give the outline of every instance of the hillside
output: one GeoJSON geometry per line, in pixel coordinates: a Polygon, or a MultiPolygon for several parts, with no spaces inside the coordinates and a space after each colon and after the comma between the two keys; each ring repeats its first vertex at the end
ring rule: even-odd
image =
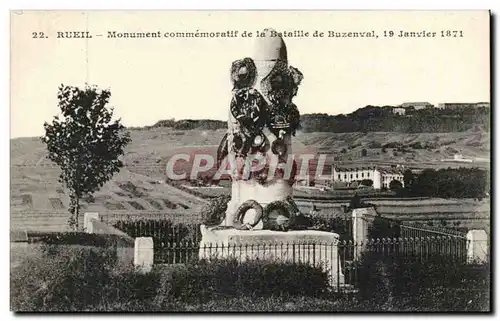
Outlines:
{"type": "MultiPolygon", "coordinates": [[[[176,213],[180,215],[198,215],[204,201],[168,185],[161,183],[165,178],[165,165],[171,156],[179,152],[191,155],[198,153],[215,155],[220,140],[225,133],[225,129],[213,130],[177,130],[161,127],[147,129],[131,130],[132,142],[127,146],[124,158],[125,167],[95,195],[94,199],[84,203],[83,211],[97,211],[101,213],[120,214],[137,214],[146,215],[162,213],[176,213]]],[[[478,162],[469,164],[440,162],[444,158],[450,158],[458,151],[466,157],[489,158],[489,136],[485,132],[467,132],[410,134],[398,133],[311,133],[299,132],[293,141],[293,153],[332,153],[329,164],[334,157],[340,157],[344,163],[371,164],[403,163],[416,168],[430,167],[471,166],[489,167],[489,162],[478,162]],[[395,152],[398,148],[386,148],[385,154],[380,146],[395,143],[409,144],[434,142],[432,148],[417,149],[407,148],[407,153],[395,152]],[[367,150],[366,156],[361,156],[363,148],[367,150]]],[[[45,147],[37,137],[11,139],[11,229],[24,228],[41,230],[66,229],[67,209],[69,198],[58,182],[59,169],[46,159],[45,147]]],[[[189,170],[190,164],[184,164],[185,169],[189,170]]]]}
{"type": "Polygon", "coordinates": [[[362,132],[390,132],[413,133],[440,133],[453,132],[478,131],[482,130],[489,131],[490,125],[490,109],[485,107],[467,107],[459,109],[448,109],[428,108],[416,110],[409,108],[406,109],[405,115],[394,115],[392,106],[377,107],[379,106],[366,106],[346,115],[306,114],[301,116],[301,122],[302,130],[306,132],[330,132],[339,133],[362,132]]]}
{"type": "MultiPolygon", "coordinates": [[[[380,132],[370,133],[309,133],[299,132],[293,140],[293,149],[295,154],[306,153],[322,153],[332,155],[326,160],[330,162],[334,159],[343,163],[376,164],[405,164],[413,168],[471,166],[489,168],[490,147],[489,134],[480,131],[476,132],[466,132],[440,133],[427,133],[413,134],[380,132]],[[453,158],[455,153],[461,153],[464,157],[477,160],[473,163],[465,163],[443,162],[443,159],[453,158]],[[409,146],[417,143],[427,148],[413,148],[409,146]],[[367,156],[362,156],[365,148],[367,156]]],[[[174,130],[170,128],[150,128],[152,129],[131,130],[132,142],[127,146],[124,161],[128,170],[150,176],[155,179],[164,179],[165,165],[172,155],[176,153],[185,153],[192,155],[199,153],[215,155],[220,141],[226,130],[174,130]]],[[[11,140],[11,166],[38,166],[51,165],[45,157],[45,148],[38,138],[19,138],[11,140]]],[[[184,164],[179,161],[179,167],[184,164]]]]}
{"type": "MultiPolygon", "coordinates": [[[[397,115],[393,113],[394,106],[367,106],[358,109],[348,114],[331,115],[319,113],[301,115],[300,125],[303,132],[311,133],[316,132],[346,133],[365,132],[433,133],[463,132],[470,131],[490,131],[490,108],[484,107],[465,107],[457,109],[440,109],[432,107],[416,110],[411,107],[405,109],[405,115],[397,115]]],[[[184,119],[180,120],[168,119],[159,121],[153,125],[144,127],[144,129],[161,128],[170,128],[176,130],[210,130],[225,129],[227,125],[225,121],[205,119],[184,119]]]]}

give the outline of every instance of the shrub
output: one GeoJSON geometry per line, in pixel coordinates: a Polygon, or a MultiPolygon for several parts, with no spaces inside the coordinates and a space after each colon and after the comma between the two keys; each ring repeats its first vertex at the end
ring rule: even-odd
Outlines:
{"type": "Polygon", "coordinates": [[[390,142],[388,143],[385,144],[381,146],[383,147],[386,148],[398,148],[402,146],[402,143],[398,142],[390,142]]]}
{"type": "Polygon", "coordinates": [[[440,170],[426,169],[413,179],[410,190],[413,196],[421,196],[450,198],[472,198],[483,197],[490,188],[489,181],[489,172],[476,168],[449,168],[440,170]]]}
{"type": "Polygon", "coordinates": [[[399,189],[403,187],[402,183],[400,181],[396,180],[392,180],[389,184],[389,186],[390,190],[394,190],[392,191],[399,189]]]}
{"type": "Polygon", "coordinates": [[[73,311],[145,311],[157,309],[159,302],[165,298],[163,289],[169,287],[164,287],[165,273],[161,271],[155,271],[148,273],[139,273],[132,267],[125,267],[117,264],[115,251],[110,249],[69,246],[60,246],[48,245],[43,248],[39,255],[26,258],[20,265],[11,271],[11,310],[21,312],[50,311],[54,312],[73,311]]]}
{"type": "Polygon", "coordinates": [[[327,292],[329,286],[327,273],[318,267],[313,267],[303,263],[283,263],[259,261],[247,261],[241,263],[231,259],[204,261],[179,267],[155,267],[150,273],[140,273],[132,268],[124,268],[118,265],[113,252],[106,249],[60,246],[49,245],[37,256],[27,258],[17,267],[11,271],[11,309],[15,311],[155,311],[171,309],[176,302],[205,302],[211,300],[244,296],[256,298],[279,296],[283,297],[294,296],[320,297],[327,292]]]}
{"type": "Polygon", "coordinates": [[[174,271],[172,277],[173,282],[171,291],[169,295],[184,302],[197,302],[220,298],[228,298],[240,296],[262,297],[299,295],[316,297],[326,293],[329,287],[328,274],[318,267],[313,267],[304,263],[278,263],[254,260],[242,262],[230,259],[202,261],[195,265],[188,265],[185,270],[174,271]]]}
{"type": "Polygon", "coordinates": [[[387,238],[398,238],[401,236],[400,231],[400,223],[394,220],[384,218],[379,215],[377,215],[374,219],[371,225],[370,224],[368,239],[387,238]]]}
{"type": "Polygon", "coordinates": [[[373,186],[373,180],[369,179],[364,179],[361,181],[361,185],[369,187],[373,186]]]}
{"type": "Polygon", "coordinates": [[[109,247],[113,247],[120,243],[129,243],[123,236],[107,234],[91,234],[83,232],[30,232],[26,233],[28,234],[29,243],[42,243],[48,245],[73,245],[92,246],[104,248],[109,247]]]}
{"type": "Polygon", "coordinates": [[[424,149],[424,148],[421,143],[422,142],[417,142],[410,144],[410,147],[414,149],[424,149]]]}
{"type": "Polygon", "coordinates": [[[332,232],[339,234],[339,238],[341,241],[346,240],[350,240],[352,236],[352,220],[348,218],[338,217],[330,217],[315,216],[311,217],[312,225],[311,229],[317,230],[321,231],[332,232]]]}
{"type": "Polygon", "coordinates": [[[230,195],[222,195],[210,200],[209,204],[203,207],[201,211],[204,225],[211,226],[220,224],[223,220],[225,216],[225,212],[227,209],[227,205],[231,198],[230,195]]]}
{"type": "Polygon", "coordinates": [[[379,255],[367,253],[358,264],[357,284],[359,288],[358,299],[372,304],[382,310],[452,311],[464,311],[468,310],[481,311],[487,310],[489,305],[489,293],[490,271],[488,264],[470,266],[465,263],[442,256],[432,257],[424,262],[417,260],[413,260],[402,257],[383,257],[379,255]]]}
{"type": "Polygon", "coordinates": [[[103,296],[104,285],[110,281],[111,275],[111,268],[116,264],[116,257],[109,251],[105,249],[92,249],[80,247],[52,246],[46,246],[40,255],[25,259],[20,266],[11,271],[11,309],[15,311],[79,311],[99,302],[103,296]]]}
{"type": "Polygon", "coordinates": [[[381,148],[382,146],[383,145],[379,142],[375,141],[371,141],[368,145],[368,146],[370,149],[381,148]]]}

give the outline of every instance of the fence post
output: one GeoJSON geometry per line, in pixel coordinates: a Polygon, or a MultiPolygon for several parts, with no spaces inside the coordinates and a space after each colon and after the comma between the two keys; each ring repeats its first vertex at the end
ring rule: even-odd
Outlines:
{"type": "Polygon", "coordinates": [[[360,256],[365,246],[366,240],[369,239],[369,226],[373,221],[374,217],[377,215],[376,211],[372,208],[358,208],[353,210],[352,214],[353,222],[352,226],[353,230],[354,254],[354,259],[357,260],[360,256]]]}
{"type": "Polygon", "coordinates": [[[97,212],[87,212],[85,213],[84,214],[84,231],[87,233],[93,233],[94,231],[92,221],[94,219],[99,221],[99,213],[97,212]]]}
{"type": "Polygon", "coordinates": [[[153,240],[152,237],[139,237],[135,239],[134,254],[134,266],[140,269],[142,273],[150,272],[153,266],[154,252],[153,240]]]}
{"type": "Polygon", "coordinates": [[[478,262],[480,263],[488,261],[488,236],[484,230],[470,230],[467,234],[467,263],[478,262]]]}

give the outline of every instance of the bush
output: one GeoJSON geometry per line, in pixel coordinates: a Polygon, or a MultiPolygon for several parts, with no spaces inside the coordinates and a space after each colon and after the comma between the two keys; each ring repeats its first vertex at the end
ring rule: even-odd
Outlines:
{"type": "Polygon", "coordinates": [[[389,184],[389,186],[390,190],[394,191],[399,189],[403,187],[402,183],[400,181],[396,180],[392,180],[389,184]]]}
{"type": "Polygon", "coordinates": [[[244,262],[228,259],[223,260],[203,261],[195,265],[188,265],[186,270],[174,271],[172,278],[173,282],[170,295],[174,298],[187,302],[197,302],[220,298],[229,298],[241,296],[261,297],[282,296],[293,296],[297,295],[317,297],[326,293],[329,288],[328,274],[318,267],[313,267],[304,263],[277,263],[254,260],[244,262]]]}
{"type": "Polygon", "coordinates": [[[83,310],[102,301],[105,284],[110,283],[112,267],[116,265],[116,257],[109,251],[105,249],[92,249],[80,247],[52,246],[45,246],[40,256],[26,258],[20,266],[11,271],[11,309],[15,311],[76,311],[83,310]]]}
{"type": "Polygon", "coordinates": [[[424,149],[424,146],[422,146],[421,142],[417,142],[410,144],[410,147],[414,149],[424,149]]]}
{"type": "Polygon", "coordinates": [[[375,141],[371,141],[368,145],[369,148],[372,149],[381,148],[382,146],[383,145],[379,142],[375,141]]]}
{"type": "Polygon", "coordinates": [[[348,240],[352,239],[352,221],[350,218],[338,217],[330,217],[314,216],[311,217],[312,225],[311,229],[317,230],[321,231],[332,232],[339,234],[339,238],[341,241],[348,240]]]}
{"type": "Polygon", "coordinates": [[[444,198],[475,198],[484,197],[486,193],[490,191],[490,176],[487,171],[476,168],[459,168],[455,169],[450,168],[437,170],[431,169],[426,169],[419,175],[414,177],[409,190],[413,196],[441,197],[444,198]]]}
{"type": "Polygon", "coordinates": [[[105,248],[115,246],[121,242],[129,242],[123,236],[106,234],[91,234],[83,232],[28,232],[28,238],[30,243],[41,243],[49,245],[72,245],[93,246],[105,248]]]}
{"type": "Polygon", "coordinates": [[[373,186],[373,180],[369,179],[364,179],[361,181],[361,185],[369,187],[373,186]]]}
{"type": "Polygon", "coordinates": [[[470,266],[465,263],[442,256],[433,257],[424,262],[397,257],[383,257],[379,255],[367,253],[358,264],[357,284],[359,288],[358,299],[365,302],[370,302],[381,310],[454,311],[487,311],[489,304],[490,269],[488,264],[470,266]]]}
{"type": "Polygon", "coordinates": [[[11,271],[11,309],[18,312],[53,311],[158,311],[171,310],[180,305],[192,302],[202,303],[212,300],[239,297],[261,298],[298,296],[307,297],[320,297],[329,290],[328,274],[320,269],[305,264],[279,263],[259,261],[250,261],[239,263],[235,260],[221,260],[205,261],[180,267],[155,267],[150,273],[140,273],[132,268],[117,268],[116,259],[103,249],[83,249],[50,246],[52,250],[44,251],[40,256],[27,259],[17,268],[11,271]]]}
{"type": "Polygon", "coordinates": [[[115,257],[108,250],[58,246],[49,246],[39,256],[27,258],[21,265],[11,271],[11,310],[18,311],[170,311],[176,310],[225,311],[332,311],[367,310],[402,311],[487,311],[489,307],[490,276],[491,270],[489,264],[477,264],[469,265],[443,257],[432,257],[424,262],[393,256],[380,257],[368,253],[357,263],[355,283],[359,291],[352,300],[337,299],[328,294],[329,286],[327,273],[318,268],[301,263],[279,263],[259,261],[238,262],[230,259],[206,261],[182,266],[167,266],[155,267],[151,272],[142,274],[131,268],[117,268],[115,257]]]}
{"type": "Polygon", "coordinates": [[[388,219],[377,215],[374,219],[371,225],[370,224],[368,239],[386,238],[398,238],[401,236],[400,229],[400,223],[394,220],[388,219]]]}
{"type": "Polygon", "coordinates": [[[223,220],[225,216],[225,213],[227,209],[227,205],[231,198],[231,195],[222,195],[210,200],[209,204],[208,204],[202,208],[201,212],[203,220],[203,224],[208,226],[212,226],[220,224],[223,220]]]}

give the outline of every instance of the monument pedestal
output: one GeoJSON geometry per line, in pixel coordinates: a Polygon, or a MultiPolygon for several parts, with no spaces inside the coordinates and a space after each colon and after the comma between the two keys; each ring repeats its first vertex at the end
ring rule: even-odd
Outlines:
{"type": "MultiPolygon", "coordinates": [[[[231,199],[228,204],[225,217],[221,225],[226,226],[232,226],[235,218],[236,212],[243,203],[248,200],[254,200],[264,207],[271,202],[279,200],[285,200],[288,196],[292,194],[292,188],[286,180],[279,180],[268,185],[259,184],[256,180],[249,180],[247,181],[241,180],[232,182],[232,188],[231,199]]],[[[255,213],[247,213],[243,219],[243,223],[255,222],[255,213]]]]}
{"type": "Polygon", "coordinates": [[[344,276],[342,272],[338,251],[338,245],[339,235],[335,233],[309,230],[288,231],[286,232],[266,230],[241,230],[233,229],[211,230],[202,225],[201,230],[202,237],[199,254],[199,259],[224,258],[234,258],[241,262],[255,259],[272,261],[303,263],[321,267],[328,272],[331,284],[335,286],[344,284],[344,276]]]}

